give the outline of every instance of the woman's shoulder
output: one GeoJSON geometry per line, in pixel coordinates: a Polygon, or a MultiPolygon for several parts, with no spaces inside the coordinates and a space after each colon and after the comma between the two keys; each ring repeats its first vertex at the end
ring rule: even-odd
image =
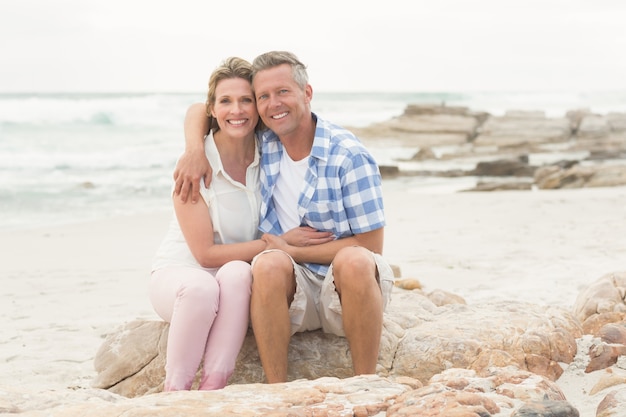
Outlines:
{"type": "Polygon", "coordinates": [[[210,133],[205,136],[204,148],[205,146],[205,153],[213,171],[214,175],[221,170],[222,164],[219,152],[212,132],[208,132],[210,133]]]}

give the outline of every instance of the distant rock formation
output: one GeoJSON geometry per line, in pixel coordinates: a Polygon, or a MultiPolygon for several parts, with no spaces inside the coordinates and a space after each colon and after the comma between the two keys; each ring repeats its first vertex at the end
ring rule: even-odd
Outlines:
{"type": "Polygon", "coordinates": [[[401,115],[390,120],[373,124],[367,127],[350,129],[366,142],[418,149],[413,156],[401,161],[427,161],[434,162],[467,161],[475,164],[475,168],[467,170],[450,169],[401,169],[394,165],[381,167],[381,173],[387,178],[401,176],[478,177],[477,186],[469,191],[492,191],[504,189],[529,190],[535,188],[543,189],[615,186],[626,185],[626,113],[595,114],[583,109],[569,111],[562,117],[547,117],[543,111],[529,111],[511,110],[500,116],[494,116],[484,112],[477,112],[464,107],[453,107],[442,105],[409,105],[401,115]],[[532,156],[536,155],[544,158],[561,154],[572,155],[570,160],[531,164],[532,156]],[[497,182],[489,179],[493,177],[501,177],[497,182]],[[526,181],[520,181],[520,177],[525,177],[526,181]],[[511,178],[508,182],[502,179],[511,178]]]}

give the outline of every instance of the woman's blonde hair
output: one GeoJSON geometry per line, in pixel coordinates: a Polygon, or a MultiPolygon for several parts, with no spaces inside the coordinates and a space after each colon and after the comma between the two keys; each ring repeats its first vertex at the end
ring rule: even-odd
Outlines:
{"type": "MultiPolygon", "coordinates": [[[[209,129],[215,132],[219,130],[219,127],[216,119],[211,115],[211,111],[216,101],[216,88],[220,81],[227,79],[240,78],[247,80],[251,85],[252,81],[252,65],[244,59],[237,57],[229,57],[223,61],[221,65],[216,68],[212,73],[209,80],[207,97],[205,105],[207,115],[209,119],[209,129]]],[[[261,123],[260,118],[259,119],[259,123],[261,123]]],[[[257,129],[260,127],[258,124],[257,129]]]]}

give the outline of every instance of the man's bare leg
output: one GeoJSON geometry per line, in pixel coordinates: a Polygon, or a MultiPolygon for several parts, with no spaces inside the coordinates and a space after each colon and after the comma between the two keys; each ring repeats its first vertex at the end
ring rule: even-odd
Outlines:
{"type": "Polygon", "coordinates": [[[258,257],[253,268],[253,281],[250,310],[252,326],[261,361],[268,383],[286,382],[287,378],[288,358],[288,351],[291,334],[291,325],[289,315],[289,305],[295,292],[295,280],[293,266],[289,257],[280,252],[269,252],[258,257]]]}
{"type": "Polygon", "coordinates": [[[341,300],[343,325],[350,347],[355,375],[376,373],[382,329],[383,317],[383,305],[381,291],[376,278],[376,265],[372,255],[367,249],[358,247],[348,247],[343,249],[338,253],[333,262],[333,269],[335,284],[341,300]]]}

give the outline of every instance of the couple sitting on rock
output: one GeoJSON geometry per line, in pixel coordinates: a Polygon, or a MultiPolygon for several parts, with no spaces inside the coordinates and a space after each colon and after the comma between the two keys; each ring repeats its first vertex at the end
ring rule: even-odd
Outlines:
{"type": "Polygon", "coordinates": [[[149,296],[156,312],[170,324],[167,349],[165,391],[190,389],[201,363],[203,372],[198,388],[206,390],[224,388],[233,372],[250,321],[267,383],[284,382],[287,378],[289,341],[293,333],[317,329],[348,338],[355,375],[376,372],[384,311],[393,289],[393,271],[381,256],[385,223],[380,174],[376,162],[354,134],[317,116],[311,110],[312,91],[305,66],[291,52],[275,51],[259,55],[252,64],[236,57],[226,59],[210,76],[207,103],[190,106],[185,121],[186,149],[173,172],[176,180],[172,195],[175,215],[154,260],[149,296]]]}

